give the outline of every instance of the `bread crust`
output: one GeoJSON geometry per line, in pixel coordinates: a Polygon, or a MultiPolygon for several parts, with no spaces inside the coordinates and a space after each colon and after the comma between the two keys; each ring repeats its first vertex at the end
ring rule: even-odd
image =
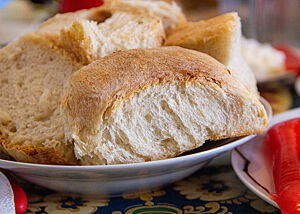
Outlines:
{"type": "Polygon", "coordinates": [[[134,93],[152,86],[177,81],[185,83],[190,83],[194,81],[206,82],[228,91],[234,94],[239,93],[244,94],[250,100],[261,108],[261,113],[260,117],[265,117],[265,124],[262,130],[266,129],[267,123],[267,118],[265,110],[257,98],[238,81],[225,66],[219,63],[211,57],[205,54],[199,52],[178,47],[160,47],[162,48],[144,49],[138,49],[116,52],[107,57],[98,60],[74,73],[70,79],[67,92],[63,99],[62,104],[63,109],[66,109],[72,120],[75,132],[79,133],[83,128],[97,126],[96,124],[102,121],[108,108],[128,98],[134,93]]]}
{"type": "Polygon", "coordinates": [[[39,146],[34,146],[30,145],[30,143],[26,145],[20,145],[12,143],[0,133],[0,147],[2,147],[5,152],[9,155],[15,160],[22,162],[33,163],[45,164],[66,165],[78,165],[78,161],[75,157],[74,154],[70,154],[70,153],[74,153],[73,150],[73,144],[70,144],[70,151],[61,150],[58,148],[50,148],[39,146]]]}
{"type": "Polygon", "coordinates": [[[229,59],[229,55],[227,52],[229,44],[230,46],[232,36],[236,30],[237,24],[239,20],[237,13],[233,12],[215,17],[207,20],[203,20],[198,22],[188,22],[184,24],[173,30],[169,33],[165,43],[165,45],[170,46],[174,45],[203,52],[203,49],[208,54],[216,59],[223,64],[227,64],[229,59]],[[222,47],[214,47],[222,44],[222,47]]]}
{"type": "Polygon", "coordinates": [[[190,22],[177,28],[168,34],[165,45],[170,46],[178,46],[206,53],[228,67],[237,78],[240,81],[254,93],[258,96],[259,94],[257,89],[255,76],[242,55],[241,44],[241,24],[239,16],[235,11],[231,13],[227,13],[210,19],[197,22],[190,22]]]}

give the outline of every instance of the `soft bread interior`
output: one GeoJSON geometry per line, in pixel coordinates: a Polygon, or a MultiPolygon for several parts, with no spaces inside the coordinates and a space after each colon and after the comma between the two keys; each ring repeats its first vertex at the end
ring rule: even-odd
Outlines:
{"type": "Polygon", "coordinates": [[[81,62],[88,64],[94,60],[112,53],[118,50],[122,50],[138,48],[149,48],[161,46],[165,38],[165,34],[161,22],[158,18],[140,13],[115,12],[103,22],[99,23],[82,19],[83,20],[75,20],[69,28],[62,28],[58,46],[74,54],[79,60],[81,62]]]}
{"type": "Polygon", "coordinates": [[[64,88],[67,81],[71,74],[82,66],[76,63],[64,52],[50,48],[50,44],[44,43],[42,39],[31,34],[24,36],[17,41],[0,50],[0,133],[4,139],[0,140],[7,152],[16,159],[20,161],[33,162],[37,161],[31,156],[35,156],[40,147],[48,149],[53,155],[47,156],[46,152],[39,157],[40,162],[76,163],[72,145],[63,143],[64,135],[63,124],[59,107],[64,88]],[[28,149],[33,146],[32,150],[28,149]]]}
{"type": "Polygon", "coordinates": [[[87,133],[81,133],[81,136],[75,136],[75,152],[83,165],[98,164],[107,164],[130,163],[162,159],[175,156],[189,150],[199,147],[207,140],[214,140],[223,139],[227,137],[243,135],[248,134],[240,130],[259,130],[264,122],[264,118],[260,117],[264,113],[245,97],[241,97],[235,94],[226,92],[214,85],[199,83],[184,84],[180,83],[173,83],[173,84],[154,86],[140,92],[136,93],[128,99],[115,105],[107,110],[99,129],[93,137],[87,133]]]}
{"type": "Polygon", "coordinates": [[[250,90],[254,93],[258,94],[255,77],[242,55],[241,44],[241,23],[237,13],[227,13],[208,20],[204,20],[197,22],[190,22],[184,25],[180,26],[169,34],[166,41],[166,46],[179,46],[195,50],[206,53],[213,57],[223,64],[227,66],[234,75],[250,90]]]}

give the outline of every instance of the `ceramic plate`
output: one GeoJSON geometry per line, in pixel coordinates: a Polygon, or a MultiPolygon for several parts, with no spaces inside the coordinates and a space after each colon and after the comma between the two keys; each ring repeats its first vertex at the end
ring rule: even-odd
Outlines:
{"type": "MultiPolygon", "coordinates": [[[[274,200],[271,198],[270,193],[274,193],[274,186],[272,178],[272,169],[266,164],[266,160],[264,156],[263,149],[263,142],[265,135],[265,133],[254,138],[247,143],[240,146],[234,149],[232,153],[232,165],[234,170],[243,183],[256,194],[267,202],[271,204],[276,207],[278,207],[274,200]]],[[[283,113],[278,115],[274,116],[271,122],[269,128],[276,124],[280,122],[288,120],[293,118],[300,117],[300,107],[283,113]]]]}
{"type": "MultiPolygon", "coordinates": [[[[28,181],[57,191],[81,194],[104,196],[108,195],[113,196],[117,196],[123,193],[159,186],[174,182],[183,178],[195,172],[208,163],[209,160],[226,151],[229,151],[253,138],[255,136],[244,136],[246,137],[232,138],[220,141],[209,142],[197,149],[175,158],[141,163],[103,166],[68,166],[48,165],[25,163],[4,160],[0,160],[0,168],[7,169],[19,176],[28,181]]],[[[270,105],[263,99],[261,101],[264,105],[270,118],[272,114],[270,105]]]]}

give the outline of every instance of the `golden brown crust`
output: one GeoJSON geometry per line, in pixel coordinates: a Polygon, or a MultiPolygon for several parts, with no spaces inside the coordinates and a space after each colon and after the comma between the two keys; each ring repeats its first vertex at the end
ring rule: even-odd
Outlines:
{"type": "Polygon", "coordinates": [[[228,13],[207,20],[203,20],[198,22],[189,22],[185,24],[180,26],[174,30],[170,33],[168,35],[165,45],[170,46],[179,46],[195,50],[206,53],[218,60],[220,62],[224,64],[228,63],[229,57],[227,51],[229,48],[224,46],[230,46],[232,36],[235,32],[239,18],[237,13],[228,13]]]}
{"type": "Polygon", "coordinates": [[[0,147],[2,147],[2,151],[14,158],[16,160],[22,162],[35,163],[46,164],[69,165],[78,165],[78,161],[75,157],[72,144],[69,145],[69,151],[65,151],[66,146],[64,146],[64,151],[59,148],[50,148],[39,146],[33,146],[29,144],[24,145],[20,145],[11,143],[0,133],[0,147]]]}
{"type": "Polygon", "coordinates": [[[233,93],[236,91],[243,93],[255,102],[260,103],[242,84],[233,77],[227,68],[208,55],[199,52],[178,47],[160,47],[162,48],[144,49],[137,49],[133,50],[116,52],[108,56],[96,61],[89,65],[84,67],[72,75],[69,82],[69,87],[66,95],[63,99],[63,107],[68,110],[72,119],[76,114],[76,122],[80,121],[80,130],[85,126],[95,124],[100,121],[106,110],[114,104],[118,100],[122,100],[130,96],[135,92],[153,85],[161,84],[178,80],[184,82],[190,82],[197,80],[207,81],[233,93]]]}

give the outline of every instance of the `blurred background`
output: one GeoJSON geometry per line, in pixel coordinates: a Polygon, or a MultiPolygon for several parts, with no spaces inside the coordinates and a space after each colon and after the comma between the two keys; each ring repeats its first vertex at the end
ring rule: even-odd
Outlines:
{"type": "MultiPolygon", "coordinates": [[[[224,12],[237,11],[242,19],[243,33],[247,38],[254,38],[261,42],[266,42],[274,44],[287,44],[300,49],[300,0],[175,0],[182,7],[184,12],[189,20],[194,21],[210,18],[224,12]]],[[[86,0],[88,1],[77,0],[0,0],[0,44],[4,44],[16,38],[25,32],[34,30],[40,23],[58,12],[66,12],[78,9],[82,7],[96,6],[97,4],[101,4],[101,0],[86,0]]]]}

